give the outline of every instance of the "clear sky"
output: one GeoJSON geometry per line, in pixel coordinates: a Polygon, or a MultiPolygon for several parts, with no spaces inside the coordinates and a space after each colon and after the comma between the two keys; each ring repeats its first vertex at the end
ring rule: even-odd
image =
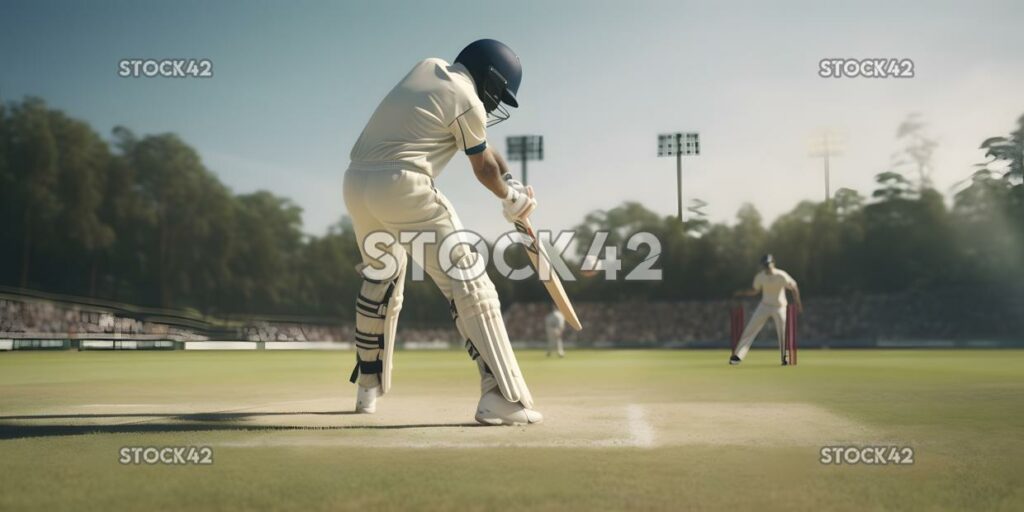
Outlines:
{"type": "MultiPolygon", "coordinates": [[[[519,53],[525,69],[514,117],[490,130],[491,143],[504,151],[504,136],[525,133],[545,135],[547,160],[531,166],[530,180],[540,194],[536,226],[567,229],[589,211],[635,200],[664,215],[675,213],[675,161],[656,157],[656,134],[676,130],[700,130],[704,155],[684,160],[684,197],[705,199],[711,220],[730,220],[743,202],[753,202],[769,221],[802,199],[823,197],[821,163],[808,156],[808,139],[818,128],[829,127],[845,135],[845,154],[833,161],[833,189],[846,185],[869,193],[872,175],[885,169],[897,145],[894,129],[909,112],[922,112],[940,146],[935,156],[935,182],[945,192],[983,158],[977,147],[985,137],[1007,133],[1024,110],[1024,2],[708,2],[583,1],[429,2],[189,1],[155,2],[0,1],[0,97],[9,100],[32,94],[89,123],[106,136],[119,123],[141,134],[174,132],[199,150],[206,165],[237,193],[267,188],[303,206],[306,231],[319,234],[345,213],[339,186],[350,147],[379,100],[420,58],[440,57],[450,61],[466,43],[484,36],[503,40],[519,53]],[[824,79],[817,76],[819,59],[830,57],[908,57],[917,63],[914,79],[824,79]],[[213,59],[213,79],[129,79],[116,76],[118,59],[189,57],[213,59]]],[[[465,158],[457,156],[438,181],[468,226],[490,235],[506,230],[497,202],[475,182],[465,158]]]]}

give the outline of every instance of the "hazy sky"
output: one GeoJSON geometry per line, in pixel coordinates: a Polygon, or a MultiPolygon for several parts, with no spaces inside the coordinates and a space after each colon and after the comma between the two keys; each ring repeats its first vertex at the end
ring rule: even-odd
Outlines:
{"type": "MultiPolygon", "coordinates": [[[[983,158],[977,147],[985,137],[1007,133],[1024,110],[1024,49],[1020,44],[1024,2],[922,2],[917,6],[862,2],[739,3],[546,1],[484,2],[217,2],[69,2],[1,0],[0,5],[0,97],[10,101],[31,93],[89,123],[106,136],[119,123],[141,134],[174,132],[199,150],[206,165],[237,193],[268,188],[302,205],[307,232],[321,233],[345,212],[339,189],[349,150],[378,101],[420,58],[440,57],[450,61],[466,43],[485,36],[502,40],[518,52],[525,68],[519,103],[510,120],[490,130],[491,143],[503,151],[506,134],[544,134],[548,160],[531,165],[530,180],[540,195],[535,225],[552,228],[570,227],[588,211],[636,200],[663,214],[675,214],[675,161],[656,157],[656,134],[676,130],[701,131],[703,156],[684,159],[684,197],[705,199],[712,220],[730,220],[741,203],[752,202],[770,220],[802,199],[823,197],[821,162],[808,157],[808,139],[820,127],[831,127],[845,135],[845,154],[833,161],[833,190],[844,185],[869,193],[872,175],[884,170],[897,145],[894,129],[909,112],[922,112],[939,144],[934,180],[945,192],[983,158]],[[825,79],[817,77],[819,59],[830,57],[907,57],[917,63],[914,79],[825,79]],[[116,73],[119,58],[212,58],[215,77],[210,79],[120,78],[116,73]]],[[[476,183],[465,158],[457,155],[438,181],[468,226],[491,236],[506,229],[496,200],[476,183]]]]}

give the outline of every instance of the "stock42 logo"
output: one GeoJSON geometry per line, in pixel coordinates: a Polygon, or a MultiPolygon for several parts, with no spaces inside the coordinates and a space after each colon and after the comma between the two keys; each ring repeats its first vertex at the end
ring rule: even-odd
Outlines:
{"type": "MultiPolygon", "coordinates": [[[[661,242],[656,236],[648,232],[638,232],[631,235],[624,244],[625,251],[635,252],[639,258],[634,267],[625,276],[626,281],[657,281],[662,279],[662,269],[654,268],[662,252],[661,242]]],[[[616,280],[623,266],[623,259],[619,254],[618,245],[608,243],[610,236],[609,232],[598,231],[594,236],[583,260],[580,270],[584,276],[592,276],[603,271],[606,280],[616,280]]],[[[634,261],[638,258],[627,258],[634,261]]]]}

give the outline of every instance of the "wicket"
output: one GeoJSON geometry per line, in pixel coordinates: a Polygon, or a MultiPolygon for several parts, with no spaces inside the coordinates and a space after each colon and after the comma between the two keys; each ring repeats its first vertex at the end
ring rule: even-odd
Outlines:
{"type": "Polygon", "coordinates": [[[744,328],[744,310],[742,305],[736,305],[730,311],[730,330],[732,355],[736,355],[736,349],[744,328]]]}
{"type": "MultiPolygon", "coordinates": [[[[798,312],[796,306],[791,304],[787,306],[784,339],[784,348],[789,365],[796,365],[798,358],[798,312]]],[[[738,343],[744,329],[745,315],[744,308],[740,305],[734,306],[730,309],[730,343],[732,355],[735,355],[738,343]]]]}
{"type": "Polygon", "coordinates": [[[787,309],[785,338],[785,342],[789,356],[789,365],[797,365],[797,361],[798,341],[797,336],[798,316],[798,312],[795,305],[790,304],[787,309]]]}

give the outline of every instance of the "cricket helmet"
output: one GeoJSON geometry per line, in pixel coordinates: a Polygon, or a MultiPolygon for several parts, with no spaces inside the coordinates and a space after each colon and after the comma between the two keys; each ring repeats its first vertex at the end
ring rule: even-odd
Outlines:
{"type": "Polygon", "coordinates": [[[466,67],[474,82],[477,94],[483,104],[488,115],[494,120],[488,123],[489,126],[509,118],[509,111],[502,106],[503,103],[514,108],[519,107],[516,97],[522,76],[522,68],[519,58],[507,45],[492,39],[481,39],[470,44],[460,52],[454,61],[466,67]]]}
{"type": "Polygon", "coordinates": [[[775,263],[775,260],[772,254],[768,253],[770,254],[764,254],[761,258],[759,263],[763,266],[767,266],[775,263]]]}

